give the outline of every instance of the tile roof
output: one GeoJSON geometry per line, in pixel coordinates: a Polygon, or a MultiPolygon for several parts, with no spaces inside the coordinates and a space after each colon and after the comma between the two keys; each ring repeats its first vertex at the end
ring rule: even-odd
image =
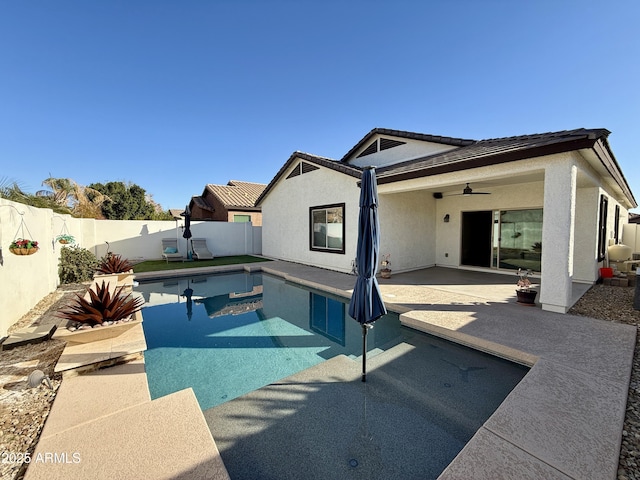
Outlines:
{"type": "Polygon", "coordinates": [[[296,158],[302,159],[359,178],[363,170],[346,162],[351,155],[369,141],[371,137],[377,134],[408,138],[458,146],[458,148],[382,167],[376,169],[377,183],[381,184],[486,166],[552,154],[592,148],[606,169],[627,197],[635,204],[635,200],[607,141],[610,132],[606,129],[577,129],[518,136],[479,140],[461,139],[379,128],[374,128],[361,140],[339,161],[300,152],[294,152],[257,200],[257,205],[261,202],[296,158]]]}
{"type": "Polygon", "coordinates": [[[181,213],[184,212],[184,209],[169,209],[169,213],[171,214],[174,219],[181,219],[181,213]]]}
{"type": "Polygon", "coordinates": [[[192,199],[195,205],[204,210],[211,211],[209,212],[213,212],[216,210],[204,200],[202,196],[193,196],[192,199]]]}
{"type": "Polygon", "coordinates": [[[208,184],[206,188],[220,200],[225,207],[239,207],[246,208],[256,206],[256,201],[264,191],[266,184],[248,182],[232,180],[226,185],[218,185],[208,184]]]}
{"type": "Polygon", "coordinates": [[[489,139],[476,141],[456,149],[379,168],[377,172],[378,183],[386,183],[413,178],[512,161],[544,155],[563,152],[592,147],[598,139],[606,139],[610,132],[605,129],[578,129],[572,130],[519,136],[489,139]]]}

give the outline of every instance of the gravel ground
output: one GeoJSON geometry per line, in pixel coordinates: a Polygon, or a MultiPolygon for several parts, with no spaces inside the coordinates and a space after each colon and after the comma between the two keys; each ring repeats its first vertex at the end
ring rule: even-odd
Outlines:
{"type": "MultiPolygon", "coordinates": [[[[54,375],[53,370],[64,346],[62,341],[50,340],[39,344],[20,347],[0,354],[0,454],[32,454],[34,450],[61,381],[60,376],[54,375]],[[29,389],[25,377],[36,368],[51,376],[53,390],[44,385],[29,389]]],[[[568,313],[638,326],[640,322],[640,312],[633,309],[634,288],[594,285],[568,313]]],[[[640,480],[640,381],[640,338],[637,337],[623,435],[618,474],[618,480],[640,480]]],[[[70,300],[75,292],[81,291],[84,287],[80,285],[65,285],[41,301],[32,311],[13,326],[12,330],[32,325],[59,322],[53,313],[70,300]]],[[[28,465],[18,462],[6,462],[10,458],[0,459],[0,480],[21,480],[28,465]]]]}
{"type": "MultiPolygon", "coordinates": [[[[54,374],[54,368],[64,348],[65,342],[53,339],[39,344],[27,345],[10,350],[0,352],[0,479],[6,480],[22,479],[28,464],[22,461],[28,455],[32,455],[61,381],[61,376],[54,374]],[[36,368],[50,377],[52,389],[43,384],[36,388],[29,388],[26,377],[36,368]]],[[[81,292],[85,287],[81,285],[63,285],[54,292],[47,296],[9,329],[10,333],[22,328],[34,325],[57,323],[61,320],[54,316],[55,312],[70,301],[75,292],[81,292]]]]}

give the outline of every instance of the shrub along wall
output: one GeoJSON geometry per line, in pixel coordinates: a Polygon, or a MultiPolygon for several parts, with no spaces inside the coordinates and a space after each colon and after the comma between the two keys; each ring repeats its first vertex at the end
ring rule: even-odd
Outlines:
{"type": "MultiPolygon", "coordinates": [[[[182,236],[181,222],[167,221],[129,221],[78,219],[56,213],[49,209],[41,209],[13,202],[0,198],[0,245],[2,257],[0,261],[0,337],[6,336],[8,328],[26,314],[44,297],[55,290],[60,283],[58,276],[58,266],[62,245],[54,239],[64,231],[75,237],[76,245],[89,249],[99,258],[109,250],[132,260],[161,259],[161,238],[179,238],[179,252],[187,255],[187,242],[182,236]],[[39,242],[39,249],[35,254],[20,256],[9,253],[9,246],[16,237],[22,237],[22,227],[25,235],[39,242]]],[[[217,256],[261,254],[261,228],[244,223],[208,222],[194,222],[191,226],[193,237],[206,238],[209,249],[217,256]]]]}

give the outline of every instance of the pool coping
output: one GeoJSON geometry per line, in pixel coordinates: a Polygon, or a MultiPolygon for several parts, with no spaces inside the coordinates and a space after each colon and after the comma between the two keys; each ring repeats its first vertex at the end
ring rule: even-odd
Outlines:
{"type": "MultiPolygon", "coordinates": [[[[403,298],[397,275],[393,286],[380,281],[382,293],[395,292],[385,298],[388,309],[398,313],[404,325],[530,366],[530,371],[442,473],[439,479],[474,478],[478,479],[509,478],[558,478],[593,479],[616,478],[636,334],[636,327],[587,318],[543,311],[538,308],[521,307],[513,301],[497,301],[490,295],[483,299],[482,292],[467,295],[445,287],[422,287],[423,303],[403,298]]],[[[164,271],[161,276],[183,276],[234,271],[263,272],[281,277],[286,280],[346,298],[350,297],[355,276],[304,265],[281,261],[272,261],[267,264],[256,263],[221,267],[164,271]]],[[[140,279],[158,278],[158,275],[141,275],[140,279]]]]}

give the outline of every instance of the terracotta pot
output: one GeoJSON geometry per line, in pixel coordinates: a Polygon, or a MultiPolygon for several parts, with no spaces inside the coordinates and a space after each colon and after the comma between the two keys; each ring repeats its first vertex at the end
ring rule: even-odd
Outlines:
{"type": "Polygon", "coordinates": [[[67,244],[71,243],[69,241],[64,239],[60,239],[59,242],[61,244],[67,244]]]}
{"type": "Polygon", "coordinates": [[[391,278],[391,269],[383,269],[380,272],[381,279],[382,278],[388,279],[391,278]]]}
{"type": "Polygon", "coordinates": [[[520,290],[516,290],[517,296],[517,303],[524,305],[531,306],[535,306],[535,300],[537,292],[533,290],[527,291],[520,290]]]}
{"type": "Polygon", "coordinates": [[[31,255],[37,252],[38,251],[38,247],[33,247],[35,248],[10,248],[10,252],[16,255],[31,255]]]}

